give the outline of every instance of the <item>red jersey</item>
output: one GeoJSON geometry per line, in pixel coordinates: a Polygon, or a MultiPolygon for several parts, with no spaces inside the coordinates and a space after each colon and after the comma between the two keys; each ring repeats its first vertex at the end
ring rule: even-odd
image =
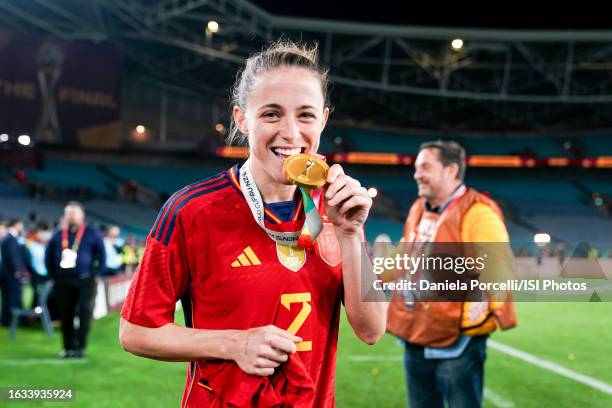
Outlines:
{"type": "MultiPolygon", "coordinates": [[[[246,329],[273,324],[300,336],[304,341],[297,345],[298,351],[270,377],[247,376],[233,361],[198,361],[190,363],[182,407],[224,407],[228,406],[271,407],[276,406],[333,407],[336,351],[342,288],[340,248],[331,224],[326,222],[313,248],[292,248],[275,243],[256,222],[242,194],[238,180],[238,165],[229,170],[187,187],[174,194],[162,208],[148,237],[143,259],[134,276],[121,314],[123,318],[134,324],[147,327],[158,327],[174,322],[175,303],[182,298],[187,326],[199,329],[246,329]]],[[[265,208],[265,227],[278,231],[299,231],[304,221],[304,212],[300,197],[296,204],[290,221],[283,222],[270,208],[265,208]]],[[[312,192],[316,202],[321,190],[312,192]]],[[[319,211],[326,220],[321,203],[319,211]]]]}

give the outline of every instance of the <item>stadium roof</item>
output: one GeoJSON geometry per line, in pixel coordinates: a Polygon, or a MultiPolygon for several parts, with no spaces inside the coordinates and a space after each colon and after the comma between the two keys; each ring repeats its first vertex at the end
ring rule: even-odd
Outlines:
{"type": "Polygon", "coordinates": [[[539,2],[540,8],[533,7],[533,2],[523,1],[480,3],[482,2],[419,2],[410,4],[395,0],[380,0],[373,3],[360,5],[348,0],[312,0],[304,2],[273,0],[254,0],[253,3],[273,14],[309,18],[355,22],[364,22],[424,26],[451,27],[525,29],[610,29],[612,25],[600,2],[590,6],[582,2],[579,7],[574,3],[550,2],[547,8],[545,2],[539,2]]]}
{"type": "Polygon", "coordinates": [[[525,18],[516,26],[530,29],[501,29],[486,21],[495,21],[503,27],[510,24],[497,9],[489,14],[452,11],[436,20],[433,14],[414,13],[415,17],[394,11],[390,2],[378,2],[372,9],[372,22],[364,22],[368,10],[343,10],[341,6],[319,7],[311,2],[302,5],[258,0],[261,7],[244,0],[61,0],[54,2],[43,0],[0,0],[0,27],[50,34],[67,39],[111,42],[123,49],[127,58],[126,70],[129,76],[143,78],[197,92],[226,105],[228,92],[238,68],[246,56],[262,47],[266,42],[280,37],[316,41],[321,45],[321,58],[330,67],[334,84],[332,99],[335,109],[333,120],[336,125],[417,129],[440,132],[561,133],[612,128],[612,30],[602,30],[602,19],[595,19],[590,30],[580,17],[580,10],[574,7],[576,25],[570,17],[542,19],[542,29],[535,29],[536,18],[525,18]],[[218,33],[207,32],[206,25],[212,19],[221,25],[218,33]],[[450,46],[452,39],[463,39],[463,46],[457,51],[450,46]],[[456,21],[458,26],[441,28],[432,25],[456,21]],[[305,13],[309,18],[284,16],[283,13],[305,13]],[[470,21],[480,22],[484,28],[474,28],[470,21]],[[351,16],[361,22],[350,22],[351,16]],[[390,15],[407,16],[393,19],[390,15]]]}

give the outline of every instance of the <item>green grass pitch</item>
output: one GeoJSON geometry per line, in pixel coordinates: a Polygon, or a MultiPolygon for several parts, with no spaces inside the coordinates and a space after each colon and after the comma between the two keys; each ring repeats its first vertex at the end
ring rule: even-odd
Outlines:
{"type": "MultiPolygon", "coordinates": [[[[185,378],[185,364],[160,362],[135,357],[121,350],[117,338],[118,317],[115,313],[93,323],[88,358],[83,361],[75,360],[61,361],[56,357],[60,349],[60,338],[58,330],[54,338],[47,338],[39,327],[20,329],[16,341],[9,340],[7,329],[0,329],[0,387],[73,387],[76,391],[76,403],[0,403],[9,407],[170,407],[179,405],[185,378]]],[[[535,356],[608,384],[612,386],[612,303],[518,303],[519,328],[506,332],[493,334],[493,339],[535,356]]],[[[612,395],[488,347],[485,407],[612,407],[612,395]]],[[[370,347],[359,342],[344,319],[341,325],[337,367],[336,391],[337,407],[406,407],[401,348],[393,337],[386,335],[379,344],[370,347]]]]}

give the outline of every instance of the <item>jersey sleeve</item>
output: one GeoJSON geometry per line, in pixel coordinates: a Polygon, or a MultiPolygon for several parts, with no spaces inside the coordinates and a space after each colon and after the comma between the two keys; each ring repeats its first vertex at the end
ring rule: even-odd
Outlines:
{"type": "Polygon", "coordinates": [[[507,231],[503,221],[497,213],[489,206],[483,203],[475,203],[469,209],[463,217],[461,229],[462,242],[488,243],[501,242],[508,242],[509,239],[507,231]]]}
{"type": "MultiPolygon", "coordinates": [[[[480,257],[484,259],[484,267],[481,271],[479,279],[483,282],[502,282],[516,278],[513,255],[509,242],[509,237],[502,218],[489,206],[483,203],[474,203],[466,213],[463,220],[461,234],[463,243],[474,243],[463,248],[474,258],[480,257]]],[[[495,299],[505,299],[506,291],[494,291],[489,293],[495,299]]]]}
{"type": "Polygon", "coordinates": [[[174,221],[171,235],[162,240],[154,231],[148,236],[143,258],[134,275],[121,313],[122,317],[131,323],[141,326],[153,328],[174,322],[174,318],[176,303],[184,293],[187,288],[189,279],[189,267],[185,233],[179,213],[174,221]]]}

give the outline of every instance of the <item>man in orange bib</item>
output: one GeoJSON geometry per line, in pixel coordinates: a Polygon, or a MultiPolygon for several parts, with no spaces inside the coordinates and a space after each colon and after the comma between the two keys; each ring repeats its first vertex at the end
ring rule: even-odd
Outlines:
{"type": "MultiPolygon", "coordinates": [[[[394,295],[388,311],[387,331],[403,339],[405,343],[405,365],[410,408],[443,408],[445,403],[452,407],[478,407],[482,405],[484,370],[487,336],[498,327],[506,329],[516,326],[516,318],[510,297],[498,301],[479,301],[425,302],[394,295]]],[[[497,204],[490,198],[464,185],[465,161],[465,151],[457,142],[434,141],[422,144],[415,163],[414,178],[418,186],[418,198],[412,206],[406,221],[403,240],[408,244],[436,243],[507,243],[509,239],[503,220],[503,215],[497,204]]]]}

